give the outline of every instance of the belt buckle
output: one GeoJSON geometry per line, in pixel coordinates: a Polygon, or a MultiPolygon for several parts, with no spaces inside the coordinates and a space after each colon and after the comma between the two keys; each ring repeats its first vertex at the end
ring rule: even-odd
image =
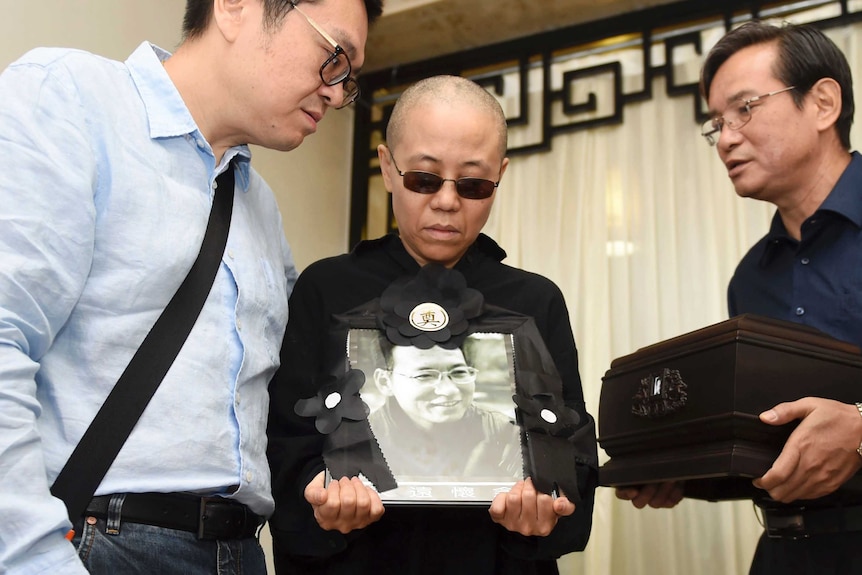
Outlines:
{"type": "Polygon", "coordinates": [[[205,523],[209,517],[207,516],[206,509],[207,504],[218,499],[211,497],[201,497],[199,503],[198,522],[196,536],[198,540],[207,539],[212,539],[212,537],[207,537],[205,534],[205,523]]]}
{"type": "Polygon", "coordinates": [[[768,537],[775,539],[788,539],[795,540],[807,538],[810,536],[806,529],[804,517],[804,507],[796,508],[765,508],[763,513],[765,529],[768,537]]]}
{"type": "Polygon", "coordinates": [[[252,514],[246,506],[233,504],[221,497],[200,497],[196,536],[199,540],[204,539],[208,540],[221,539],[232,539],[238,537],[249,523],[249,519],[254,518],[257,528],[262,524],[256,516],[252,514]],[[211,531],[207,534],[207,523],[212,526],[215,532],[211,531]],[[225,528],[220,534],[219,528],[225,528]],[[216,513],[220,508],[223,513],[216,513]],[[221,520],[226,520],[222,525],[221,520]],[[207,513],[208,505],[210,513],[207,513]]]}

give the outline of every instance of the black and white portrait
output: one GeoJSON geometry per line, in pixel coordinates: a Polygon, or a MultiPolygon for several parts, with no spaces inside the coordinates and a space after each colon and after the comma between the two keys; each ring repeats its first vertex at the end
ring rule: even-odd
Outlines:
{"type": "Polygon", "coordinates": [[[381,494],[384,500],[398,499],[417,500],[425,499],[488,500],[524,477],[520,427],[515,422],[515,407],[512,398],[515,389],[511,334],[479,333],[470,335],[459,348],[448,349],[435,345],[429,349],[394,345],[378,330],[351,329],[348,348],[351,367],[363,371],[366,380],[359,394],[371,411],[368,421],[388,466],[399,485],[398,489],[381,494]]]}

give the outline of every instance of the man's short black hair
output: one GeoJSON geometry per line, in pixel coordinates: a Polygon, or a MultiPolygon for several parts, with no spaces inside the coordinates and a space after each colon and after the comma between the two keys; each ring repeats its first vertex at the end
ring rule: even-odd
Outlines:
{"type": "Polygon", "coordinates": [[[842,109],[835,126],[841,142],[845,149],[850,149],[850,131],[855,111],[851,71],[845,56],[832,40],[814,26],[788,24],[777,26],[752,20],[729,32],[710,51],[702,69],[700,86],[703,97],[708,100],[712,82],[720,67],[738,51],[753,45],[775,43],[778,48],[778,54],[773,72],[776,78],[787,86],[796,86],[791,92],[797,107],[801,108],[804,97],[816,82],[824,78],[834,79],[840,86],[842,97],[842,109]]]}
{"type": "MultiPolygon", "coordinates": [[[[202,35],[208,25],[213,13],[213,0],[187,0],[183,24],[183,39],[193,39],[202,35]]],[[[268,29],[276,29],[292,6],[288,0],[259,0],[263,3],[264,11],[264,20],[268,29]]],[[[383,5],[383,0],[364,0],[368,18],[369,26],[376,21],[382,13],[383,5]]],[[[303,0],[307,3],[317,0],[303,0]]]]}
{"type": "MultiPolygon", "coordinates": [[[[381,330],[378,339],[379,346],[378,350],[380,354],[380,362],[378,365],[385,365],[386,369],[391,370],[394,364],[393,355],[393,350],[396,346],[386,336],[381,330]]],[[[460,349],[464,357],[466,364],[471,366],[475,364],[473,362],[474,352],[473,338],[467,337],[460,347],[453,349],[460,349]]]]}

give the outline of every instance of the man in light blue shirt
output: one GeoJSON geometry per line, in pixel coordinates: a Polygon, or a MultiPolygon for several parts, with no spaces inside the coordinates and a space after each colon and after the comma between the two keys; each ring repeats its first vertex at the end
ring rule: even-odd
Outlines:
{"type": "Polygon", "coordinates": [[[215,573],[219,564],[248,573],[265,573],[263,554],[255,536],[257,528],[273,510],[266,454],[267,385],[279,362],[279,351],[288,314],[286,303],[296,275],[273,193],[250,164],[249,143],[290,151],[312,133],[328,108],[350,104],[357,94],[354,76],[363,61],[368,24],[381,13],[381,0],[326,0],[307,2],[188,0],[183,42],[173,56],[145,42],[123,63],[74,50],[37,48],[0,74],[0,326],[0,572],[12,574],[59,573],[215,573]],[[215,178],[235,164],[234,217],[212,290],[182,350],[105,477],[85,515],[70,522],[63,502],[49,494],[51,485],[119,377],[196,259],[210,214],[215,178]],[[201,538],[196,531],[201,513],[222,512],[232,525],[201,538]]]}

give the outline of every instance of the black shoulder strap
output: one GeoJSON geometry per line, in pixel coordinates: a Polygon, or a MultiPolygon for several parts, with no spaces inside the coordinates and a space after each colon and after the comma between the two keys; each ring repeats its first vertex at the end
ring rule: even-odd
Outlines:
{"type": "Polygon", "coordinates": [[[226,245],[233,205],[234,189],[234,167],[232,163],[216,180],[215,195],[200,253],[181,285],[154,325],[122,374],[52,486],[51,493],[65,502],[70,518],[73,523],[82,515],[98,487],[186,340],[201,310],[213,284],[226,245]]]}

